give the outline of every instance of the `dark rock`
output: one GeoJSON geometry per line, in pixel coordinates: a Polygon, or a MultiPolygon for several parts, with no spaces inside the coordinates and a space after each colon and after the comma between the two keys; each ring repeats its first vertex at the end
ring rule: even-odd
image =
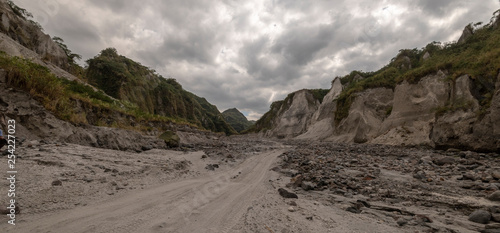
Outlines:
{"type": "Polygon", "coordinates": [[[219,168],[219,165],[217,164],[208,164],[205,168],[205,169],[213,171],[216,169],[214,168],[219,168]]]}
{"type": "Polygon", "coordinates": [[[485,225],[485,229],[495,229],[500,230],[500,224],[487,224],[489,225],[485,225]]]}
{"type": "Polygon", "coordinates": [[[158,137],[161,139],[163,139],[168,147],[179,147],[180,143],[180,139],[176,132],[171,131],[167,131],[165,132],[158,137]]]}
{"type": "Polygon", "coordinates": [[[306,219],[312,221],[313,219],[313,217],[311,216],[307,217],[306,218],[306,219]]]}
{"type": "Polygon", "coordinates": [[[466,174],[464,174],[462,179],[465,180],[469,180],[474,181],[478,179],[475,175],[468,173],[466,174]]]}
{"type": "Polygon", "coordinates": [[[362,212],[361,210],[351,206],[347,208],[346,207],[346,211],[358,214],[362,212]]]}
{"type": "Polygon", "coordinates": [[[448,165],[446,164],[451,164],[455,163],[455,158],[451,157],[444,157],[442,158],[441,158],[433,160],[433,163],[439,166],[448,165]]]}
{"type": "Polygon", "coordinates": [[[278,191],[281,196],[285,198],[298,198],[298,196],[294,193],[288,191],[282,188],[279,188],[278,191]]]}
{"type": "MultiPolygon", "coordinates": [[[[10,209],[6,208],[7,207],[2,207],[1,212],[0,210],[0,214],[4,215],[11,214],[11,213],[10,209]]],[[[19,214],[20,213],[20,209],[18,205],[17,206],[17,202],[16,200],[16,205],[14,209],[15,213],[15,214],[19,214]]]]}
{"type": "Polygon", "coordinates": [[[302,185],[303,180],[303,176],[299,174],[299,175],[296,176],[291,179],[291,181],[295,187],[301,187],[302,185]]]}
{"type": "Polygon", "coordinates": [[[479,223],[486,224],[490,221],[491,217],[491,215],[488,211],[484,210],[477,210],[470,214],[468,220],[474,222],[479,223]]]}
{"type": "Polygon", "coordinates": [[[490,206],[488,209],[489,212],[492,213],[500,213],[500,206],[490,206]]]}
{"type": "Polygon", "coordinates": [[[357,200],[357,203],[359,203],[363,205],[365,207],[370,208],[371,206],[368,202],[361,200],[357,200]]]}
{"type": "Polygon", "coordinates": [[[281,172],[285,175],[289,177],[295,177],[298,173],[298,171],[297,170],[293,170],[290,169],[286,170],[281,170],[281,172]]]}
{"type": "Polygon", "coordinates": [[[408,222],[409,221],[404,218],[402,217],[398,219],[396,223],[400,226],[403,226],[407,224],[408,222]]]}
{"type": "Polygon", "coordinates": [[[427,178],[424,172],[423,171],[419,171],[413,174],[413,178],[421,180],[423,180],[427,179],[427,178]]]}
{"type": "Polygon", "coordinates": [[[500,171],[493,171],[491,174],[492,177],[497,180],[500,180],[500,171]]]}
{"type": "Polygon", "coordinates": [[[153,146],[149,145],[144,145],[146,146],[142,146],[141,150],[142,148],[142,151],[146,151],[154,149],[153,148],[153,146]]]}
{"type": "Polygon", "coordinates": [[[310,182],[302,182],[301,187],[303,189],[306,191],[313,190],[317,187],[316,186],[314,183],[310,182]]]}
{"type": "Polygon", "coordinates": [[[207,156],[206,154],[205,154],[203,154],[201,158],[203,159],[208,157],[207,156]]]}
{"type": "Polygon", "coordinates": [[[492,215],[491,220],[497,222],[499,222],[500,224],[500,213],[495,213],[493,214],[492,215]]]}
{"type": "Polygon", "coordinates": [[[427,222],[427,223],[431,223],[433,222],[428,216],[420,214],[416,214],[418,215],[415,215],[415,219],[416,217],[418,221],[427,222]]]}
{"type": "Polygon", "coordinates": [[[62,186],[62,181],[58,180],[55,180],[52,182],[52,186],[62,186]]]}
{"type": "Polygon", "coordinates": [[[495,191],[495,192],[488,196],[487,198],[492,201],[495,201],[500,202],[500,191],[495,191]]]}
{"type": "Polygon", "coordinates": [[[290,200],[289,205],[293,206],[297,206],[297,203],[295,201],[291,201],[290,200]]]}
{"type": "Polygon", "coordinates": [[[500,233],[500,224],[489,224],[485,226],[485,229],[480,231],[482,233],[500,233]]]}
{"type": "Polygon", "coordinates": [[[484,230],[479,231],[482,233],[500,233],[500,229],[486,229],[484,230]]]}

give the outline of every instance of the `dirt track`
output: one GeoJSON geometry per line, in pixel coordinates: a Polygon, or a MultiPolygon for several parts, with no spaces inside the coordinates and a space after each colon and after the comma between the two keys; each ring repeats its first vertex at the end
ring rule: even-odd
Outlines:
{"type": "MultiPolygon", "coordinates": [[[[452,165],[436,166],[429,155],[447,158],[449,153],[436,151],[364,145],[316,144],[296,142],[287,147],[272,141],[251,141],[241,138],[234,138],[212,145],[200,145],[190,151],[177,151],[154,149],[139,153],[95,148],[71,144],[25,143],[18,152],[20,156],[18,198],[21,214],[17,215],[16,227],[8,225],[5,215],[0,223],[1,232],[197,232],[205,233],[216,232],[312,233],[335,232],[476,232],[486,226],[466,220],[470,210],[497,205],[484,199],[484,191],[463,188],[465,184],[474,184],[478,187],[493,187],[497,182],[491,178],[491,183],[463,181],[454,172],[462,162],[476,161],[470,168],[481,170],[485,175],[498,165],[485,155],[470,152],[468,160],[456,158],[452,165]],[[415,160],[411,167],[424,171],[428,179],[420,180],[406,173],[406,164],[415,160]],[[280,187],[298,194],[298,199],[285,199],[277,192],[280,187]],[[359,206],[359,213],[351,210],[360,200],[368,202],[372,207],[359,206]],[[304,184],[294,188],[299,176],[289,176],[300,172],[304,184]],[[446,184],[440,185],[429,182],[429,178],[446,184]],[[478,167],[475,163],[488,165],[478,167]]],[[[1,185],[0,191],[5,194],[7,185],[1,185]]],[[[5,163],[6,157],[1,157],[0,162],[5,163]]]]}
{"type": "Polygon", "coordinates": [[[46,215],[28,215],[22,218],[26,221],[18,223],[13,232],[224,232],[224,229],[229,229],[238,222],[253,200],[258,197],[267,187],[265,182],[271,167],[275,160],[283,151],[273,151],[260,154],[231,169],[204,177],[168,183],[155,188],[131,192],[126,195],[107,202],[99,202],[85,206],[46,215]]]}

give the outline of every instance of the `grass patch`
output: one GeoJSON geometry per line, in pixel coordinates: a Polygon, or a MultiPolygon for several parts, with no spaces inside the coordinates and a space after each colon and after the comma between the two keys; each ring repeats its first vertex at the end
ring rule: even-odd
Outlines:
{"type": "MultiPolygon", "coordinates": [[[[410,49],[400,50],[399,54],[391,60],[389,64],[377,71],[371,72],[354,71],[340,79],[342,84],[346,86],[337,99],[337,111],[335,114],[335,121],[337,124],[343,119],[348,116],[348,112],[353,101],[356,93],[363,91],[370,88],[384,87],[393,89],[396,85],[405,81],[415,84],[419,82],[421,78],[436,73],[440,70],[447,71],[449,80],[453,81],[462,75],[467,74],[473,78],[474,82],[474,95],[480,103],[480,112],[484,114],[491,104],[491,97],[493,94],[495,81],[500,69],[500,28],[494,28],[490,25],[485,25],[484,27],[476,28],[473,35],[463,44],[433,42],[420,49],[410,49]],[[425,53],[429,53],[430,57],[426,59],[423,58],[425,53]],[[360,75],[364,79],[358,80],[360,75]]],[[[454,105],[452,108],[446,107],[436,110],[440,113],[444,111],[452,111],[457,108],[454,105]]]]}
{"type": "MultiPolygon", "coordinates": [[[[114,100],[100,91],[95,90],[89,86],[73,81],[58,78],[54,75],[45,67],[32,62],[28,60],[17,57],[12,57],[0,51],[0,68],[7,70],[7,85],[26,91],[44,106],[48,110],[60,119],[78,124],[87,122],[85,113],[77,113],[75,110],[75,101],[78,100],[109,113],[116,112],[131,116],[138,122],[145,121],[170,122],[183,125],[196,126],[180,118],[174,118],[147,113],[141,110],[136,106],[125,101],[120,101],[114,100]]],[[[116,122],[109,124],[102,122],[97,125],[132,129],[133,127],[116,122]]],[[[136,129],[143,128],[139,124],[136,129]]]]}

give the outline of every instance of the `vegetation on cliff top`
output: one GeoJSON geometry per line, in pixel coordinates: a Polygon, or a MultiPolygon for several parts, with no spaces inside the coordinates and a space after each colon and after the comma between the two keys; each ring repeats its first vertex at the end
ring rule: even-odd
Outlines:
{"type": "Polygon", "coordinates": [[[500,31],[498,26],[495,26],[494,19],[490,24],[480,27],[481,23],[471,24],[467,26],[474,30],[471,37],[466,39],[464,43],[458,43],[454,42],[448,43],[433,42],[420,49],[406,49],[400,50],[398,55],[392,59],[390,63],[377,71],[371,72],[354,71],[343,77],[339,77],[343,85],[347,85],[337,99],[337,110],[335,113],[335,121],[338,123],[347,116],[351,105],[357,93],[370,88],[386,87],[394,89],[397,84],[406,81],[410,83],[416,83],[422,78],[428,75],[437,73],[440,70],[447,72],[449,81],[453,81],[458,77],[464,75],[470,75],[474,81],[475,91],[474,95],[481,104],[481,112],[484,112],[489,107],[494,89],[495,82],[500,66],[500,31]]]}
{"type": "MultiPolygon", "coordinates": [[[[500,10],[495,12],[490,24],[481,27],[482,23],[470,24],[466,26],[473,31],[472,35],[462,43],[450,42],[451,43],[432,42],[420,49],[401,49],[396,57],[392,58],[389,64],[374,72],[353,71],[347,75],[339,78],[344,88],[337,99],[337,109],[334,117],[337,124],[348,116],[351,105],[359,92],[372,88],[389,88],[394,89],[396,85],[405,81],[412,83],[418,83],[420,79],[428,75],[434,74],[441,70],[446,73],[450,82],[463,75],[469,75],[473,80],[474,97],[478,100],[481,106],[478,116],[485,112],[490,106],[497,76],[500,69],[500,10]]],[[[265,113],[249,131],[254,132],[271,129],[273,120],[279,115],[280,109],[286,109],[294,93],[291,93],[285,100],[274,102],[267,113],[265,113]]],[[[319,96],[325,96],[327,92],[315,92],[319,96]]],[[[392,108],[386,112],[391,114],[392,108]]],[[[452,110],[457,108],[444,107],[452,110]]]]}
{"type": "Polygon", "coordinates": [[[124,56],[119,55],[115,48],[109,48],[104,50],[98,55],[91,59],[87,60],[88,67],[86,70],[86,77],[89,83],[101,89],[107,94],[115,98],[131,104],[146,113],[174,118],[184,119],[188,122],[212,131],[230,134],[235,133],[234,129],[224,121],[224,118],[215,106],[210,104],[206,99],[199,97],[183,89],[181,85],[173,78],[166,79],[153,70],[138,63],[124,56]]]}

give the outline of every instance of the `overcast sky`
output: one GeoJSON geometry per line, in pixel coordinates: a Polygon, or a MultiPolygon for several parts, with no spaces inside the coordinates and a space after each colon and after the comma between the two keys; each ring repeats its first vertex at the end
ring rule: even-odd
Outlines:
{"type": "Polygon", "coordinates": [[[222,111],[235,106],[252,119],[257,119],[268,110],[271,102],[284,98],[288,93],[305,88],[330,88],[331,81],[337,76],[343,76],[353,70],[373,71],[382,67],[403,48],[420,48],[433,41],[457,41],[465,25],[471,22],[489,22],[493,12],[500,7],[498,0],[471,1],[465,0],[375,1],[371,0],[347,1],[254,0],[250,1],[230,0],[211,1],[203,0],[138,0],[12,0],[18,5],[30,11],[49,35],[62,37],[73,52],[81,54],[84,61],[94,56],[106,47],[115,47],[119,53],[156,70],[165,77],[172,77],[178,80],[185,89],[205,98],[222,111]]]}

